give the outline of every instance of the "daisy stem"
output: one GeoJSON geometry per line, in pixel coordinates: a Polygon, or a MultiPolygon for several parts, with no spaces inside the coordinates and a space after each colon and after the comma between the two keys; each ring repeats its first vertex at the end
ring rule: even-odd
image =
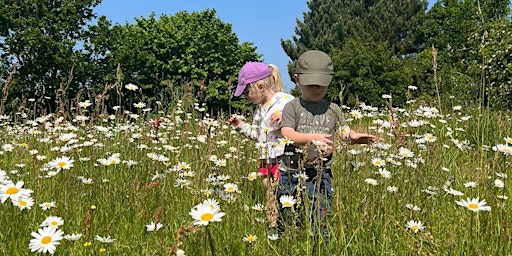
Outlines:
{"type": "MultiPolygon", "coordinates": [[[[470,237],[474,237],[473,232],[474,226],[473,228],[474,224],[474,215],[476,215],[472,213],[470,218],[470,237]]],[[[469,247],[469,252],[472,252],[473,250],[473,244],[475,244],[471,241],[469,241],[470,249],[469,247]]],[[[464,241],[467,243],[468,243],[468,241],[464,241]]]]}
{"type": "Polygon", "coordinates": [[[206,233],[208,241],[210,246],[211,254],[213,256],[215,256],[215,245],[214,241],[212,237],[209,229],[207,225],[205,228],[206,228],[206,233]]]}

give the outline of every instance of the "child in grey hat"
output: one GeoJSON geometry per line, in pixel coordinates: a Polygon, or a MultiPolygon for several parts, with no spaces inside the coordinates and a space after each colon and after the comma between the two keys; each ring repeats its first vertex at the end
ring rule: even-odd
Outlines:
{"type": "MultiPolygon", "coordinates": [[[[278,198],[291,195],[295,197],[301,196],[303,205],[307,208],[308,218],[315,234],[321,233],[326,239],[326,220],[331,206],[332,194],[331,180],[333,176],[331,167],[335,138],[340,136],[343,140],[353,144],[374,142],[375,136],[354,131],[349,128],[338,105],[324,98],[334,73],[332,61],[327,53],[316,50],[310,50],[302,54],[297,61],[294,79],[301,92],[301,96],[290,101],[283,110],[281,126],[281,134],[289,140],[285,148],[279,168],[281,172],[281,177],[278,189],[278,198]]],[[[281,207],[281,225],[297,219],[289,215],[294,212],[291,208],[281,207]]]]}

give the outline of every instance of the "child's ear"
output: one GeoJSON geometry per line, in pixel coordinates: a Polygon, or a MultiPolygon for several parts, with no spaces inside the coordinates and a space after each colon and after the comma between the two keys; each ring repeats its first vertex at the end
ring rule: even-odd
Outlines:
{"type": "Polygon", "coordinates": [[[257,87],[259,91],[265,90],[264,89],[265,86],[264,83],[260,82],[258,84],[257,82],[257,87]]]}
{"type": "Polygon", "coordinates": [[[298,74],[294,74],[293,77],[296,85],[299,85],[300,84],[299,75],[298,74]]]}

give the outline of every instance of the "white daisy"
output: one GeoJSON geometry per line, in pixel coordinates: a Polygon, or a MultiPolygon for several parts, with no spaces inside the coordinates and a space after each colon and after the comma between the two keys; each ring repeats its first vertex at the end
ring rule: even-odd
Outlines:
{"type": "Polygon", "coordinates": [[[412,229],[416,234],[419,231],[423,231],[424,227],[425,228],[422,222],[421,221],[411,220],[408,223],[407,221],[406,227],[412,229]]]}
{"type": "Polygon", "coordinates": [[[64,220],[60,217],[56,216],[48,216],[40,225],[40,227],[52,227],[57,228],[62,225],[64,224],[64,220]]]}
{"type": "Polygon", "coordinates": [[[377,167],[384,167],[386,163],[380,158],[374,158],[371,160],[373,165],[377,167]]]}
{"type": "Polygon", "coordinates": [[[129,83],[125,85],[125,88],[131,91],[135,91],[139,88],[138,86],[131,83],[129,83]]]}
{"type": "Polygon", "coordinates": [[[225,214],[224,212],[220,212],[220,208],[213,208],[208,205],[202,203],[197,205],[192,208],[190,213],[189,214],[194,220],[194,221],[193,225],[199,225],[206,226],[211,222],[219,222],[223,219],[221,219],[225,214]]]}
{"type": "Polygon", "coordinates": [[[474,199],[467,198],[467,200],[456,201],[457,204],[464,207],[469,208],[467,209],[474,212],[485,211],[491,211],[491,207],[487,205],[486,204],[486,200],[479,201],[479,198],[472,198],[474,199]]]}
{"type": "Polygon", "coordinates": [[[477,183],[473,181],[468,182],[464,183],[464,185],[466,188],[471,187],[476,187],[477,185],[477,183]]]}
{"type": "Polygon", "coordinates": [[[378,181],[372,178],[366,178],[365,181],[366,183],[371,185],[373,186],[378,185],[378,181]]]}
{"type": "Polygon", "coordinates": [[[297,202],[296,200],[293,196],[289,195],[282,195],[279,200],[282,206],[282,208],[289,208],[293,207],[296,203],[297,202]]]}
{"type": "Polygon", "coordinates": [[[220,207],[219,202],[215,199],[207,199],[202,202],[202,204],[203,204],[210,207],[210,208],[214,210],[216,209],[220,209],[220,207]]]}
{"type": "Polygon", "coordinates": [[[136,108],[140,109],[146,107],[146,103],[142,102],[137,102],[139,103],[133,103],[133,106],[136,108]]]}
{"type": "Polygon", "coordinates": [[[410,209],[414,211],[418,211],[422,209],[421,208],[415,205],[411,204],[406,204],[406,208],[410,209]]]}
{"type": "Polygon", "coordinates": [[[24,184],[24,182],[22,181],[18,181],[15,185],[13,182],[9,181],[5,184],[0,184],[0,202],[3,203],[8,199],[14,200],[18,199],[22,197],[31,197],[32,190],[23,188],[24,184]]]}
{"type": "Polygon", "coordinates": [[[33,252],[38,252],[54,254],[55,250],[56,250],[56,246],[60,244],[61,239],[62,241],[64,232],[60,230],[53,227],[44,227],[35,232],[30,233],[34,238],[30,240],[29,249],[33,252]]]}
{"type": "Polygon", "coordinates": [[[72,158],[65,156],[61,157],[58,157],[48,163],[51,169],[55,169],[60,170],[65,169],[63,170],[70,169],[72,166],[73,168],[73,164],[74,160],[72,158]]]}
{"type": "Polygon", "coordinates": [[[96,235],[94,239],[95,240],[105,244],[110,244],[114,242],[115,242],[115,238],[114,240],[111,236],[103,237],[102,237],[98,235],[96,235]]]}
{"type": "Polygon", "coordinates": [[[12,200],[13,205],[17,206],[20,210],[29,209],[34,205],[34,199],[31,197],[25,197],[23,196],[16,199],[12,199],[11,202],[12,200]]]}
{"type": "Polygon", "coordinates": [[[446,193],[450,194],[454,196],[460,196],[464,195],[464,193],[460,191],[458,191],[452,188],[447,188],[445,189],[446,193]]]}
{"type": "Polygon", "coordinates": [[[257,211],[259,212],[263,212],[266,208],[263,204],[257,204],[253,206],[252,205],[252,209],[257,211]]]}
{"type": "Polygon", "coordinates": [[[383,168],[380,168],[378,172],[379,176],[380,176],[387,179],[391,178],[392,174],[391,176],[391,172],[383,168]]]}
{"type": "Polygon", "coordinates": [[[252,172],[248,174],[247,178],[249,181],[253,181],[256,180],[257,176],[258,178],[258,173],[256,172],[252,172]]]}
{"type": "Polygon", "coordinates": [[[84,235],[80,233],[76,234],[72,233],[74,234],[68,234],[64,235],[64,239],[66,239],[68,241],[76,241],[80,239],[80,238],[84,235]]]}
{"type": "Polygon", "coordinates": [[[398,191],[398,188],[395,186],[388,186],[386,189],[387,191],[393,193],[398,191]]]}
{"type": "Polygon", "coordinates": [[[146,231],[151,232],[155,232],[157,231],[163,227],[163,224],[162,224],[158,222],[157,223],[151,222],[151,223],[146,225],[146,231]]]}
{"type": "Polygon", "coordinates": [[[494,181],[494,187],[501,188],[503,188],[505,185],[503,180],[497,179],[494,181]]]}
{"type": "Polygon", "coordinates": [[[250,243],[252,243],[256,241],[257,240],[257,236],[255,235],[246,235],[243,239],[243,241],[250,243]]]}
{"type": "Polygon", "coordinates": [[[238,186],[236,184],[232,183],[227,183],[223,185],[224,187],[224,191],[232,193],[230,192],[239,192],[238,186]]]}

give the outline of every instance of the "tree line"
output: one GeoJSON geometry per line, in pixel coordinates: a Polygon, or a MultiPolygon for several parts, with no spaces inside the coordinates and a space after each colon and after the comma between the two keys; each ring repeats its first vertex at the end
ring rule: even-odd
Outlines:
{"type": "MultiPolygon", "coordinates": [[[[0,58],[1,113],[22,112],[33,108],[40,114],[63,111],[75,108],[78,101],[90,100],[106,111],[114,106],[121,106],[131,110],[133,102],[145,102],[149,107],[160,103],[169,109],[187,94],[198,99],[210,109],[216,111],[247,107],[247,102],[233,99],[231,93],[240,67],[247,61],[262,60],[252,42],[240,42],[229,24],[221,21],[214,10],[188,13],[184,11],[175,14],[135,18],[134,23],[114,24],[104,16],[97,17],[93,10],[102,0],[4,0],[0,10],[0,58]],[[129,83],[137,84],[139,88],[137,92],[128,92],[122,87],[129,83]]],[[[427,0],[312,0],[307,2],[309,9],[297,23],[293,38],[280,40],[283,49],[290,58],[288,73],[293,74],[294,61],[307,49],[318,49],[328,52],[333,58],[336,73],[328,93],[330,99],[352,107],[362,102],[377,106],[384,104],[382,94],[393,95],[393,103],[399,106],[404,104],[412,97],[441,106],[454,97],[462,102],[477,103],[499,109],[510,109],[512,105],[511,64],[512,42],[510,12],[510,0],[440,0],[427,11],[427,0]]]]}

